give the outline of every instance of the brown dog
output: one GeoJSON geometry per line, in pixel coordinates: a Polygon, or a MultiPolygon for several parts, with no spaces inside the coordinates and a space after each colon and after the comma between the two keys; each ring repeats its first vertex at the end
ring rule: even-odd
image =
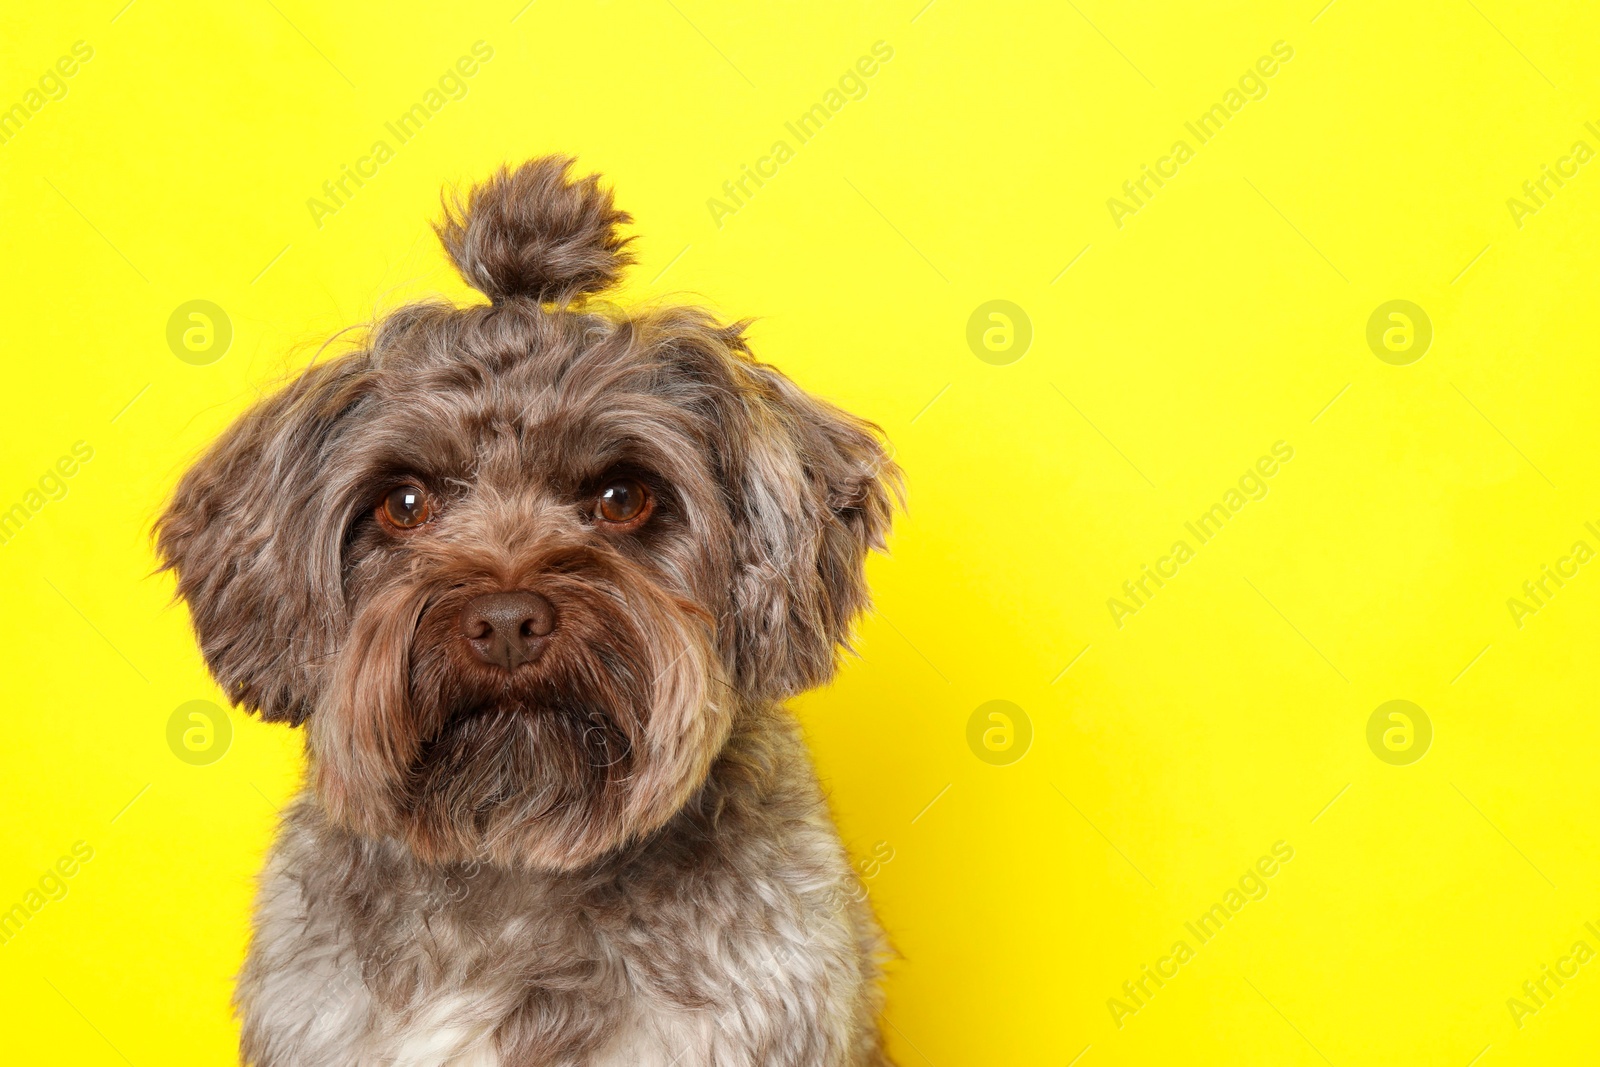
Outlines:
{"type": "Polygon", "coordinates": [[[740,324],[721,326],[697,308],[602,313],[579,302],[611,285],[630,258],[616,227],[629,221],[595,179],[569,180],[570,159],[546,158],[497,175],[448,213],[438,232],[464,278],[492,300],[488,305],[415,304],[392,313],[355,352],[314,366],[240,418],[183,479],[158,526],[158,549],[189,609],[207,665],[231,698],[268,720],[306,726],[309,785],[288,810],[262,880],[249,955],[238,985],[243,1061],[263,1067],[369,1065],[732,1067],[887,1064],[876,1026],[882,936],[855,882],[784,699],[831,678],[853,620],[868,605],[863,559],[885,539],[900,478],[874,428],[809,395],[749,355],[740,324]]]}

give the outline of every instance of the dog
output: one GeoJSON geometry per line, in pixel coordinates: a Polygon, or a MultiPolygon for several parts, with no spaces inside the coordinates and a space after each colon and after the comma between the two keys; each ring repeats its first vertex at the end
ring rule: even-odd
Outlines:
{"type": "Polygon", "coordinates": [[[692,306],[621,309],[601,299],[632,260],[623,213],[595,175],[575,179],[570,158],[547,157],[501,171],[462,198],[447,198],[437,233],[462,277],[488,304],[414,303],[386,315],[346,354],[317,362],[241,416],[181,478],[153,533],[162,569],[172,571],[210,673],[236,706],[305,731],[307,783],[286,809],[260,881],[248,954],[237,983],[241,1062],[262,1067],[377,1065],[480,1067],[888,1066],[878,1026],[887,943],[855,878],[785,700],[832,677],[869,597],[863,562],[884,546],[903,482],[878,428],[808,394],[749,352],[746,322],[727,324],[692,306]]]}

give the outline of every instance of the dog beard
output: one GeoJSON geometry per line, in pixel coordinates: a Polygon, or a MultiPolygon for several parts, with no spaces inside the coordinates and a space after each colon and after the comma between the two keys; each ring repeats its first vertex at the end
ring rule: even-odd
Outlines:
{"type": "Polygon", "coordinates": [[[702,609],[668,593],[618,554],[573,549],[548,553],[512,577],[438,573],[392,585],[368,599],[351,621],[350,638],[334,661],[325,697],[311,718],[312,783],[334,822],[367,836],[400,838],[418,858],[430,863],[480,862],[572,870],[666,823],[702,782],[728,734],[731,709],[711,623],[702,609]],[[457,633],[461,608],[473,595],[501,588],[532,588],[552,603],[559,623],[535,659],[508,672],[477,662],[457,633]]]}

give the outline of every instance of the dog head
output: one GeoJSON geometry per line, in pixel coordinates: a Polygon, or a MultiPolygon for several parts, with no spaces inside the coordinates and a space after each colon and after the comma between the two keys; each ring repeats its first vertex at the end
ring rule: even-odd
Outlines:
{"type": "Polygon", "coordinates": [[[492,300],[488,305],[417,304],[390,313],[353,352],[314,365],[241,417],[183,478],[157,526],[157,550],[187,604],[208,667],[230,698],[266,719],[307,725],[313,791],[334,822],[364,835],[397,839],[425,860],[576,868],[665,823],[701,785],[742,709],[781,700],[831,677],[853,620],[867,603],[863,558],[884,542],[900,477],[873,427],[813,397],[749,355],[741,324],[721,325],[700,309],[591,310],[582,298],[611,286],[630,259],[617,227],[629,221],[595,179],[571,180],[568,159],[547,158],[501,173],[449,208],[438,232],[463,277],[492,300]]]}

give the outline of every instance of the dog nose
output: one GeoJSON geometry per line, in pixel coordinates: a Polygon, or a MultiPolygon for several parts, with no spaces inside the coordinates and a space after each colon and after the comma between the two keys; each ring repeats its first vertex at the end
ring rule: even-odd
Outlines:
{"type": "Polygon", "coordinates": [[[555,628],[556,617],[554,607],[546,597],[526,589],[480,595],[468,602],[461,615],[462,634],[475,655],[485,663],[509,669],[536,659],[546,638],[555,628]]]}

